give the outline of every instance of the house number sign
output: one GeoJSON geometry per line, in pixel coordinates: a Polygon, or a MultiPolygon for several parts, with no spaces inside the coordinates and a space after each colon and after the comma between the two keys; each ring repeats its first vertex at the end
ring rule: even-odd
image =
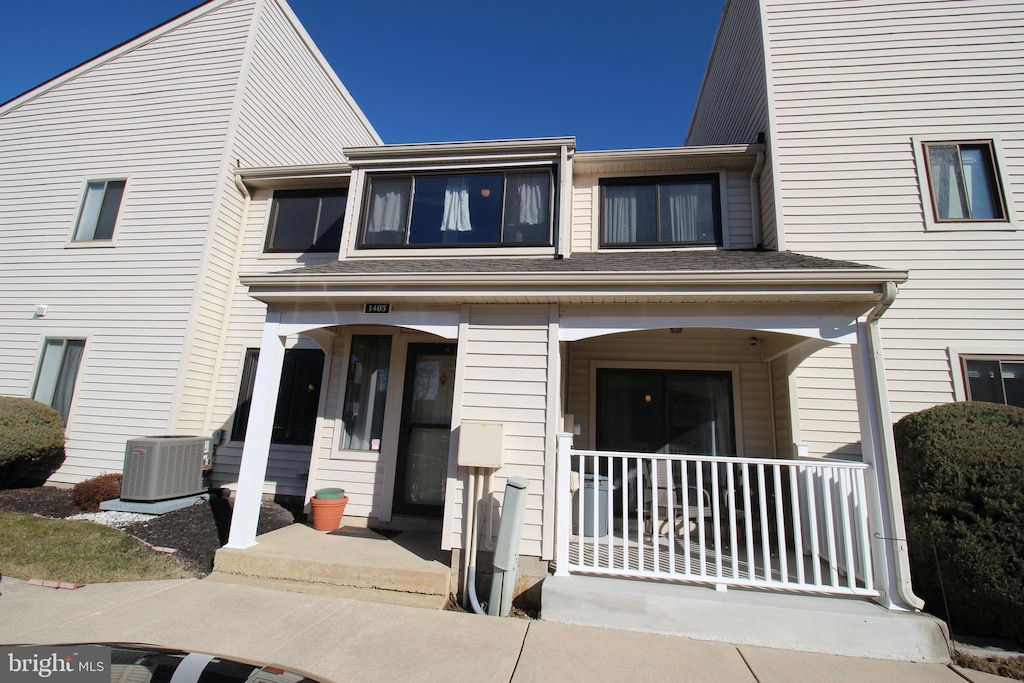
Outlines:
{"type": "Polygon", "coordinates": [[[386,314],[390,313],[391,303],[366,303],[364,306],[364,313],[369,314],[386,314]]]}

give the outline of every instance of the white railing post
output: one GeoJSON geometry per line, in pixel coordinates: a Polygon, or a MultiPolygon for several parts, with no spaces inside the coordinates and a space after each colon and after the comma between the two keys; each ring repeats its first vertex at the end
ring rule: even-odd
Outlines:
{"type": "Polygon", "coordinates": [[[570,479],[572,434],[566,433],[558,433],[557,438],[556,473],[557,482],[556,495],[556,567],[555,576],[569,576],[571,509],[572,498],[570,490],[570,479]]]}

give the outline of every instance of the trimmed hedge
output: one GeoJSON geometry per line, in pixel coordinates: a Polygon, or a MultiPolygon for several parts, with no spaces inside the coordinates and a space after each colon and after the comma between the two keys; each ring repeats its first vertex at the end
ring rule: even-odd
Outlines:
{"type": "Polygon", "coordinates": [[[65,441],[65,427],[58,413],[49,406],[27,398],[0,396],[0,486],[8,484],[25,472],[39,465],[49,464],[62,455],[65,441]]]}
{"type": "Polygon", "coordinates": [[[94,512],[99,511],[99,504],[104,501],[120,498],[122,479],[122,473],[106,473],[78,483],[73,487],[71,503],[84,512],[94,512]]]}
{"type": "Polygon", "coordinates": [[[936,406],[904,417],[894,427],[915,591],[926,601],[926,610],[942,618],[945,614],[936,563],[936,554],[949,608],[948,617],[954,632],[1008,638],[1024,642],[1024,409],[992,403],[955,403],[936,406]]]}

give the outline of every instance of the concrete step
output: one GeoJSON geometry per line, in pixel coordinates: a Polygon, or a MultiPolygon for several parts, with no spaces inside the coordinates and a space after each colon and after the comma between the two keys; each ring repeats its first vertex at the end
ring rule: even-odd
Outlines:
{"type": "Polygon", "coordinates": [[[329,594],[389,603],[440,608],[446,603],[451,589],[450,553],[441,552],[439,536],[432,534],[404,532],[392,539],[340,536],[329,535],[298,523],[257,537],[257,545],[244,549],[220,548],[215,555],[213,580],[281,588],[303,592],[329,594]]]}
{"type": "Polygon", "coordinates": [[[541,620],[681,636],[696,639],[816,653],[923,662],[949,663],[950,655],[948,634],[944,624],[930,615],[891,611],[865,599],[762,592],[736,589],[720,592],[704,586],[670,584],[578,575],[567,577],[548,577],[543,584],[541,620]]]}

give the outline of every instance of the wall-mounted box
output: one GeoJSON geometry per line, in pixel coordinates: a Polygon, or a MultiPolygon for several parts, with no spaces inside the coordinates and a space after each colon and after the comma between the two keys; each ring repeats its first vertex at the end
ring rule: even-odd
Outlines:
{"type": "Polygon", "coordinates": [[[504,423],[479,421],[463,421],[460,426],[459,443],[457,464],[460,466],[496,469],[502,466],[504,457],[504,423]]]}

